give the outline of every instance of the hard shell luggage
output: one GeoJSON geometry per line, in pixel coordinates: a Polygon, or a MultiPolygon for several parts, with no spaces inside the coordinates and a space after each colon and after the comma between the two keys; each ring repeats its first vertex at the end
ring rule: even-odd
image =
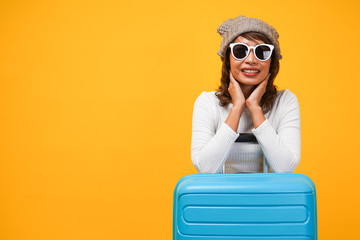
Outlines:
{"type": "Polygon", "coordinates": [[[317,225],[316,196],[315,187],[311,179],[302,174],[288,173],[254,173],[252,174],[199,174],[186,176],[180,179],[176,186],[174,194],[173,235],[173,240],[276,240],[317,240],[317,225]]]}

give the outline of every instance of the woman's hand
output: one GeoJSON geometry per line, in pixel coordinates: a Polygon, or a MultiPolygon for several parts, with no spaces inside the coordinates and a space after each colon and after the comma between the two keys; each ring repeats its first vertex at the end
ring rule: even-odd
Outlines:
{"type": "Polygon", "coordinates": [[[242,109],[245,105],[245,98],[240,86],[240,85],[235,79],[230,70],[230,81],[228,90],[232,99],[233,107],[242,109]]]}
{"type": "Polygon", "coordinates": [[[260,83],[254,90],[251,94],[246,100],[246,106],[249,110],[251,112],[257,108],[261,108],[259,104],[262,97],[266,91],[266,87],[268,82],[268,80],[271,74],[269,73],[265,80],[260,83]]]}
{"type": "Polygon", "coordinates": [[[253,121],[254,127],[257,128],[266,120],[264,115],[262,109],[259,104],[262,97],[266,91],[266,87],[268,82],[268,80],[271,74],[269,73],[265,80],[258,85],[251,94],[246,100],[246,106],[249,110],[251,114],[253,121]]]}
{"type": "Polygon", "coordinates": [[[237,132],[238,127],[240,119],[241,116],[245,107],[245,98],[240,86],[240,85],[235,79],[230,70],[230,81],[228,90],[232,99],[233,105],[227,118],[225,122],[234,132],[237,132]]]}

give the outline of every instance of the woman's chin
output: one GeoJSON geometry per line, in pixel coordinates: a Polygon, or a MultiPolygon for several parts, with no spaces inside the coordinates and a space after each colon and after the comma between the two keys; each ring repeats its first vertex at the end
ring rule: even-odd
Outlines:
{"type": "Polygon", "coordinates": [[[254,86],[258,85],[261,81],[257,79],[250,79],[246,78],[244,79],[240,79],[238,82],[242,85],[254,86]]]}

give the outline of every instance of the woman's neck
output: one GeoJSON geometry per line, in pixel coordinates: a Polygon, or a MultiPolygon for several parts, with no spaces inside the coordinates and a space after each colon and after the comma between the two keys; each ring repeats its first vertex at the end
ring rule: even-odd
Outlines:
{"type": "Polygon", "coordinates": [[[246,100],[248,98],[256,87],[257,86],[245,85],[244,85],[240,83],[240,86],[246,100]]]}

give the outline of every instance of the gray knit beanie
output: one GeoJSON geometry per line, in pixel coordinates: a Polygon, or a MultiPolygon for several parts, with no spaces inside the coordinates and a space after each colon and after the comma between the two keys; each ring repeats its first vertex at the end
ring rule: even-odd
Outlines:
{"type": "Polygon", "coordinates": [[[256,18],[250,18],[243,16],[239,16],[235,18],[227,20],[221,24],[217,31],[223,38],[218,54],[219,56],[224,57],[226,49],[230,43],[231,43],[240,35],[247,32],[257,32],[262,34],[266,36],[271,42],[274,46],[275,53],[280,60],[282,57],[280,51],[279,43],[278,41],[279,35],[275,28],[261,20],[256,18]]]}

